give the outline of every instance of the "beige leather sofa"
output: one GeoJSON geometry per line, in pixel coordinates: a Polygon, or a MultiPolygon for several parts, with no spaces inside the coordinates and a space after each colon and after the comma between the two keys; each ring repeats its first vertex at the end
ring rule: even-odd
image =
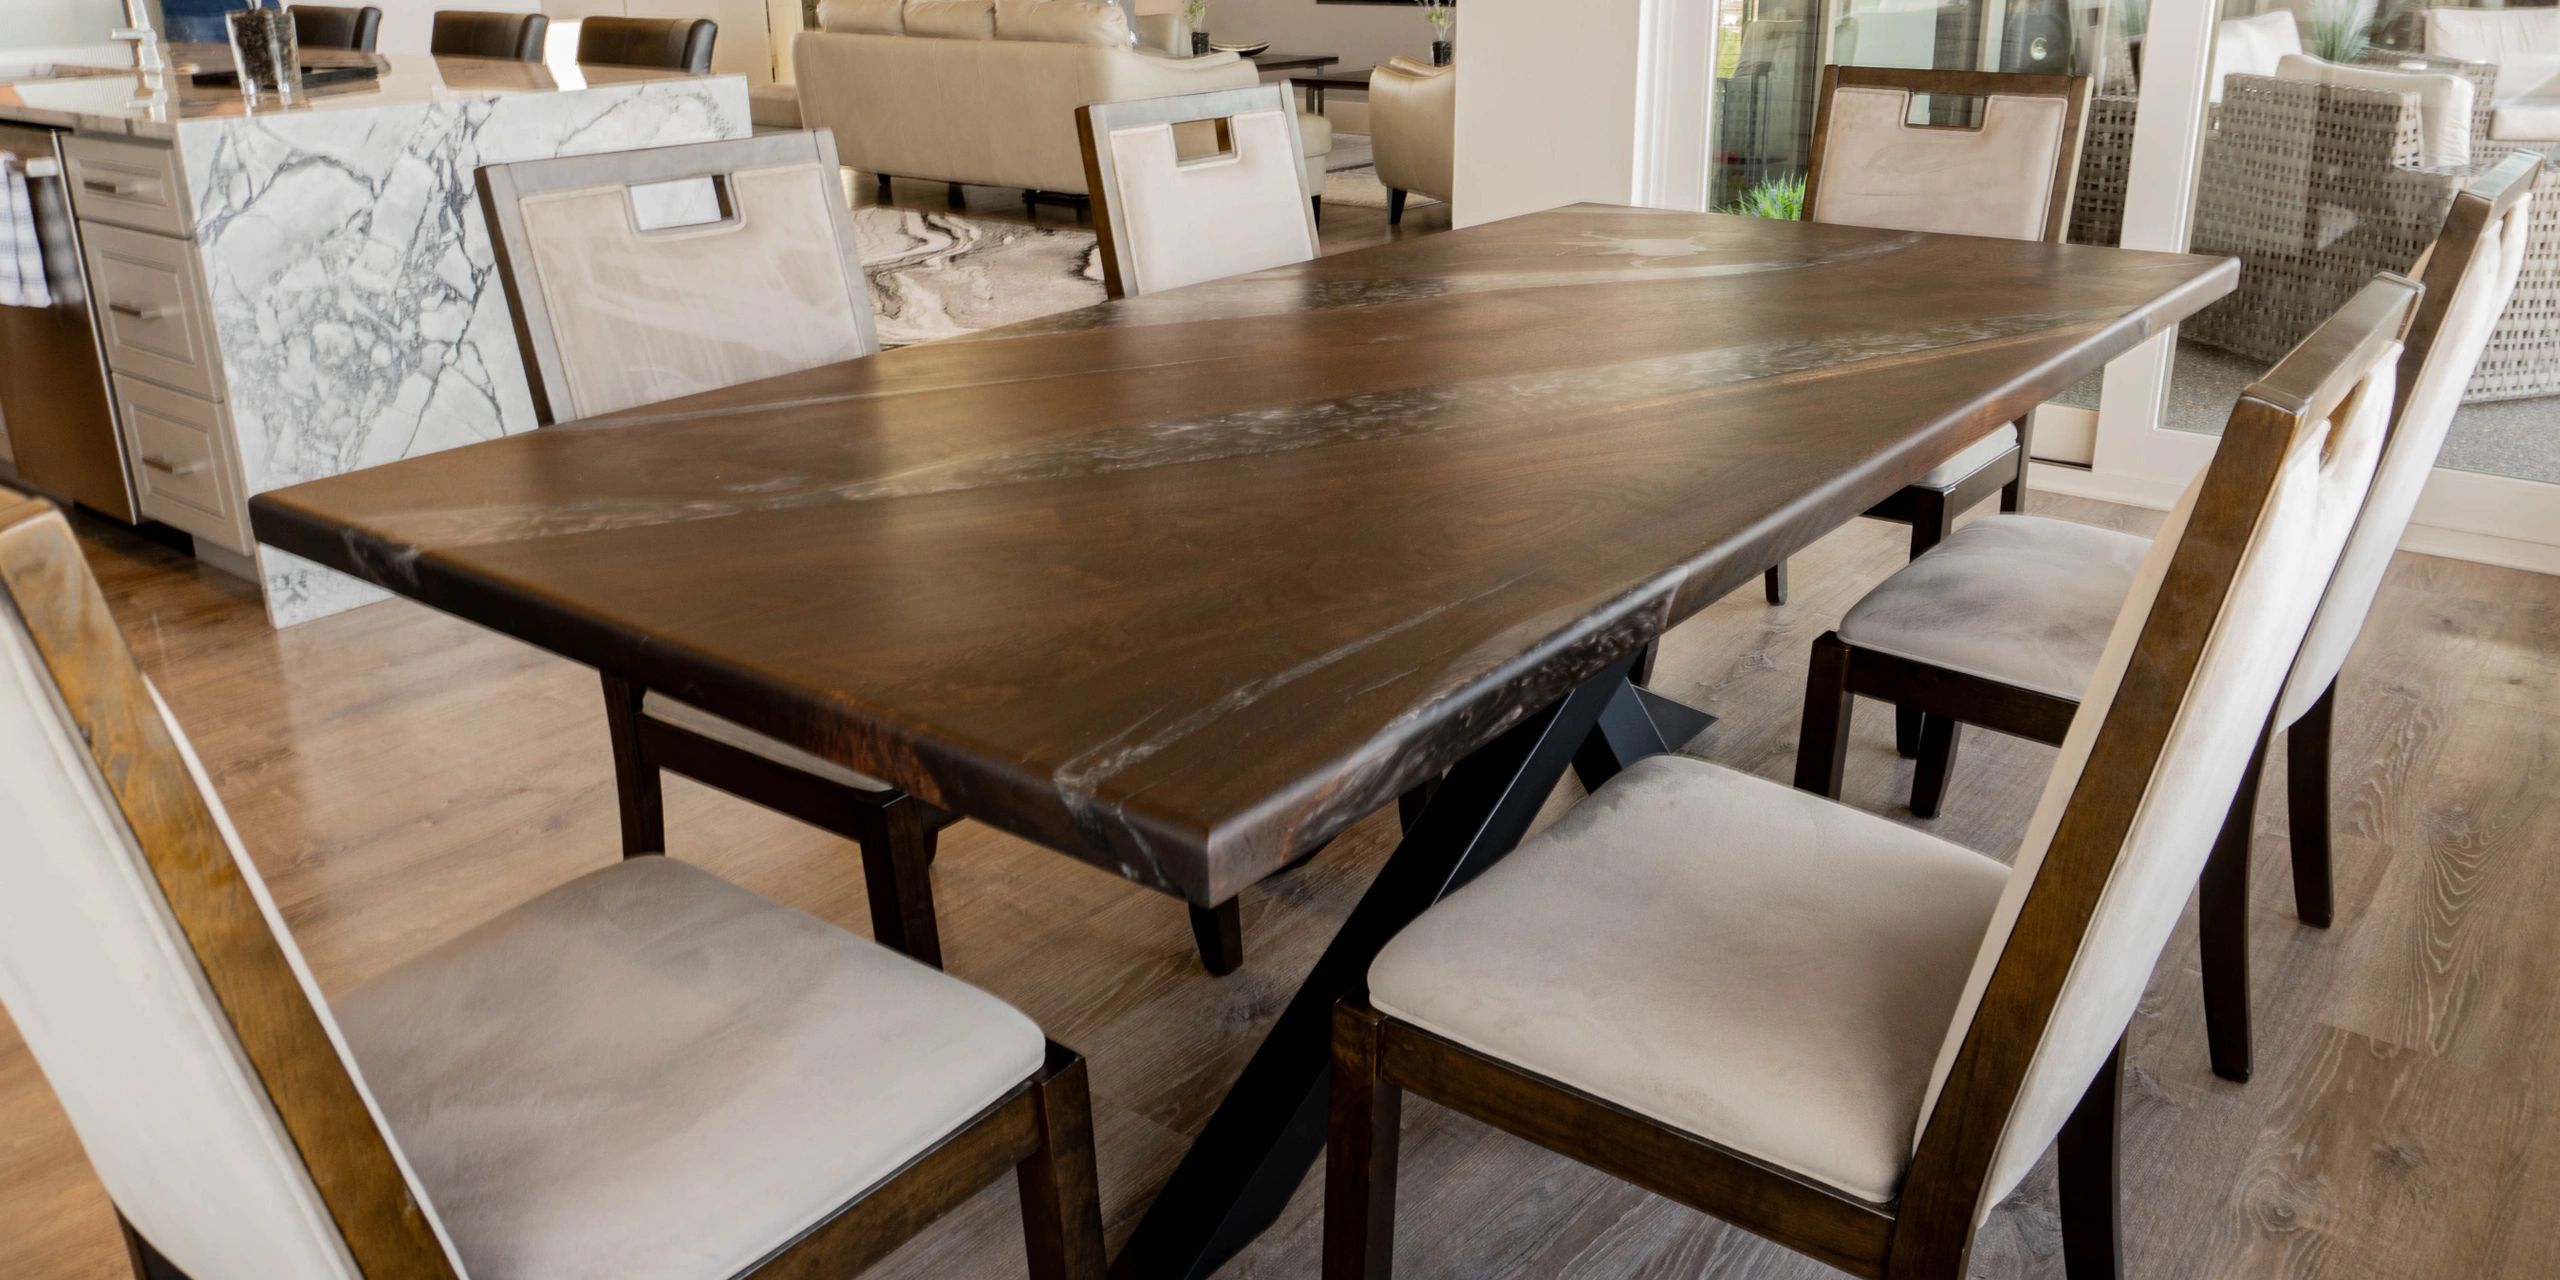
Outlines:
{"type": "Polygon", "coordinates": [[[1390,223],[1400,222],[1406,192],[1417,192],[1446,202],[1452,200],[1454,136],[1455,67],[1433,67],[1399,56],[1372,71],[1369,94],[1369,116],[1376,170],[1380,182],[1390,190],[1390,223]]]}
{"type": "MultiPolygon", "coordinates": [[[[804,125],[832,129],[843,164],[873,174],[1083,196],[1088,190],[1074,114],[1079,105],[1251,86],[1260,79],[1253,65],[1228,53],[1177,59],[1131,48],[1125,13],[1114,4],[1059,0],[828,0],[820,9],[821,29],[797,36],[792,57],[804,125]]],[[[1332,132],[1320,116],[1300,117],[1311,193],[1319,193],[1332,132]]]]}

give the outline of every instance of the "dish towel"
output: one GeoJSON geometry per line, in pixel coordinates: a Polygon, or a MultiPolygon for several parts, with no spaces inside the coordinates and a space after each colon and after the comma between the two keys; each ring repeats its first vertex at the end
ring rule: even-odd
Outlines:
{"type": "Polygon", "coordinates": [[[26,175],[18,155],[0,151],[0,305],[45,308],[52,303],[26,175]]]}

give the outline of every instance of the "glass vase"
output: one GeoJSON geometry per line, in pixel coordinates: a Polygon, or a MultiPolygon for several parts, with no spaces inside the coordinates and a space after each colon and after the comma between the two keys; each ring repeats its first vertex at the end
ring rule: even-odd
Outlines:
{"type": "Polygon", "coordinates": [[[281,102],[291,102],[299,95],[301,76],[297,35],[291,13],[283,8],[258,7],[233,11],[226,15],[229,39],[242,95],[253,104],[270,92],[281,102]]]}

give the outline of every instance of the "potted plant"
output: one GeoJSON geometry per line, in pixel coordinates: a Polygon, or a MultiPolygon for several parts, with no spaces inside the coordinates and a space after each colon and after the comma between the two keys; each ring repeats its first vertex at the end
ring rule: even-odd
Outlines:
{"type": "Polygon", "coordinates": [[[1182,11],[1189,34],[1190,45],[1193,56],[1205,55],[1210,52],[1210,37],[1204,25],[1211,0],[1186,0],[1182,11]]]}
{"type": "Polygon", "coordinates": [[[1451,63],[1452,49],[1450,35],[1453,19],[1452,0],[1414,0],[1422,9],[1435,34],[1431,47],[1433,66],[1447,66],[1451,63]]]}

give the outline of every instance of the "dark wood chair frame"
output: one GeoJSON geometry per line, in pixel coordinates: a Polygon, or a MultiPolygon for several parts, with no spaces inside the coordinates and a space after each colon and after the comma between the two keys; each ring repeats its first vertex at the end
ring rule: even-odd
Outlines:
{"type": "MultiPolygon", "coordinates": [[[[957,818],[896,788],[855,788],[640,713],[645,689],[609,674],[603,680],[625,857],[665,853],[662,771],[670,771],[855,842],[861,851],[874,938],[924,963],[941,967],[942,954],[930,875],[941,830],[957,818]]],[[[526,354],[537,422],[546,427],[559,421],[570,405],[568,374],[540,291],[522,288],[516,258],[527,237],[518,208],[522,198],[549,190],[678,180],[809,159],[831,174],[840,168],[831,133],[824,129],[542,162],[538,170],[503,165],[482,167],[476,181],[520,349],[526,354]]],[[[1220,977],[1240,968],[1244,957],[1239,898],[1213,905],[1188,904],[1192,935],[1205,969],[1220,977]]],[[[834,218],[840,248],[850,263],[860,262],[848,214],[839,203],[834,218]]],[[[878,345],[865,310],[863,344],[878,345]]]]}
{"type": "MultiPolygon", "coordinates": [[[[1917,95],[1983,99],[1993,96],[2062,98],[2066,101],[2065,142],[2058,152],[2045,223],[2048,243],[2064,242],[2084,138],[2091,86],[2087,76],[1831,66],[1825,67],[1819,93],[1803,206],[1809,220],[1815,208],[1835,93],[1841,86],[1906,90],[1917,95]]],[[[1997,494],[2002,512],[2025,511],[2027,466],[2032,451],[2032,413],[2014,423],[2019,442],[1942,490],[1912,484],[1870,507],[1863,515],[1904,524],[1910,527],[1910,556],[1914,559],[1948,535],[1957,516],[1997,494]]],[[[1783,560],[1764,573],[1764,599],[1774,606],[1788,599],[1787,563],[1783,560]]]]}
{"type": "MultiPolygon", "coordinates": [[[[1964,1276],[2000,1142],[2196,671],[2203,636],[2213,627],[2282,462],[2299,431],[2329,415],[2406,325],[2420,291],[2412,283],[2378,280],[2238,403],[2129,664],[1926,1125],[1898,1200],[1886,1205],[1863,1200],[1448,1041],[1379,1012],[1359,993],[1337,1006],[1333,1037],[1324,1247],[1327,1280],[1381,1280],[1391,1274],[1400,1095],[1412,1092],[1859,1276],[1945,1280],[1964,1276]]],[[[2121,1275],[2117,1174],[2118,1093],[2123,1046],[2120,1038],[2058,1137],[2066,1272],[2078,1280],[2121,1275]]]]}
{"type": "MultiPolygon", "coordinates": [[[[1835,631],[1814,640],[1794,782],[1799,788],[1837,799],[1841,792],[1855,695],[1896,704],[1898,746],[1917,759],[1909,807],[1921,818],[1939,815],[1966,724],[2050,745],[2061,744],[2078,701],[1850,644],[1835,631]]],[[[2265,759],[2278,733],[2285,735],[2291,867],[2298,919],[2315,928],[2334,922],[2331,795],[2334,710],[2337,691],[2334,679],[2291,726],[2269,723],[2219,835],[2199,891],[2200,959],[2212,1070],[2224,1079],[2245,1083],[2254,1069],[2247,936],[2251,833],[2265,759]]],[[[2458,286],[2488,243],[2489,232],[2532,190],[2541,159],[2520,153],[2484,174],[2456,197],[2437,244],[2422,263],[2426,292],[2405,339],[2390,430],[2396,432],[2419,373],[2426,365],[2458,286]]]]}
{"type": "MultiPolygon", "coordinates": [[[[188,769],[66,521],[51,503],[0,490],[0,593],[27,627],[225,1016],[360,1271],[369,1277],[455,1280],[455,1271],[256,900],[188,769]]],[[[751,1274],[778,1277],[847,1275],[869,1265],[1010,1169],[1018,1176],[1032,1275],[1040,1280],[1101,1280],[1104,1256],[1085,1067],[1074,1052],[1051,1043],[1041,1070],[944,1140],[766,1257],[751,1274]]],[[[182,1274],[127,1225],[123,1230],[137,1277],[160,1280],[182,1274]]]]}

